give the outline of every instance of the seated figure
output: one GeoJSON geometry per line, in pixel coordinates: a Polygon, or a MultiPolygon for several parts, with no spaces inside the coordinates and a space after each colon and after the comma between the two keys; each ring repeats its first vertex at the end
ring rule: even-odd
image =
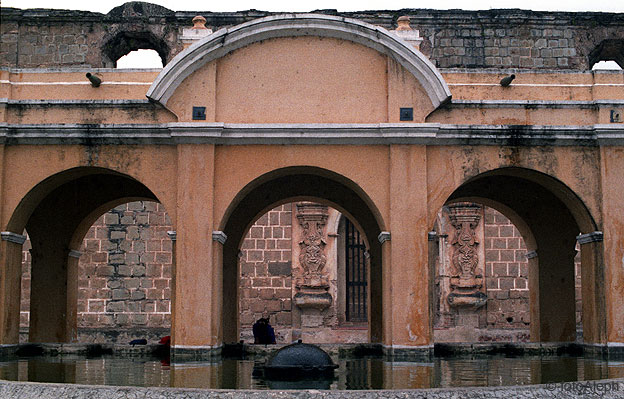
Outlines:
{"type": "Polygon", "coordinates": [[[276,344],[274,329],[269,323],[269,318],[261,318],[255,322],[252,328],[254,339],[254,344],[276,344]]]}

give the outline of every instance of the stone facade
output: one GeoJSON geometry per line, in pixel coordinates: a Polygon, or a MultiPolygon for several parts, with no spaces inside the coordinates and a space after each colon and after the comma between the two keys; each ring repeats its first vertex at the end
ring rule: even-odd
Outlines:
{"type": "MultiPolygon", "coordinates": [[[[337,12],[333,10],[320,10],[315,12],[354,18],[389,29],[395,29],[399,15],[409,15],[413,29],[419,29],[423,40],[420,50],[440,68],[476,68],[589,69],[597,61],[614,59],[622,65],[624,61],[620,56],[624,34],[620,28],[624,20],[623,14],[536,12],[516,9],[479,11],[407,9],[398,11],[337,12]]],[[[133,50],[148,48],[156,50],[165,64],[182,49],[181,38],[184,28],[188,28],[195,13],[175,12],[153,4],[138,2],[131,2],[112,9],[108,14],[62,10],[23,10],[3,8],[0,35],[0,66],[22,68],[59,66],[78,67],[114,67],[118,58],[133,50]]],[[[207,20],[206,26],[214,31],[254,19],[276,14],[260,11],[251,10],[232,13],[200,12],[207,20]]]]}

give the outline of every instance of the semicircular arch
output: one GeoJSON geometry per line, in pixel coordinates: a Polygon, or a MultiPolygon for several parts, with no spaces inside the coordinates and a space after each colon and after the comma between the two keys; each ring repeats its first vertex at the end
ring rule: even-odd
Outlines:
{"type": "Polygon", "coordinates": [[[274,38],[304,36],[319,36],[347,40],[369,47],[394,59],[417,79],[427,94],[434,108],[449,100],[451,93],[444,79],[432,63],[420,52],[400,38],[389,33],[386,29],[353,19],[317,14],[287,14],[266,17],[226,29],[222,29],[200,40],[176,56],[160,73],[148,91],[147,97],[165,106],[179,85],[190,75],[204,65],[233,51],[256,42],[274,38]]]}

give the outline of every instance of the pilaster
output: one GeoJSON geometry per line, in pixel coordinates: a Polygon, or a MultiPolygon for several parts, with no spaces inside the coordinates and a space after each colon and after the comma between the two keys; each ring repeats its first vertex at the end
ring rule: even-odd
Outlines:
{"type": "Polygon", "coordinates": [[[211,238],[213,222],[214,145],[179,144],[177,148],[178,153],[177,168],[177,210],[175,254],[175,264],[172,284],[175,299],[172,305],[172,355],[194,352],[209,353],[222,344],[219,327],[221,323],[221,316],[218,303],[222,297],[218,280],[220,264],[215,264],[214,243],[211,238]]]}
{"type": "Polygon", "coordinates": [[[394,145],[390,147],[390,225],[391,241],[384,243],[384,256],[389,243],[391,247],[389,263],[384,262],[384,267],[390,273],[384,273],[384,277],[389,279],[390,287],[384,287],[384,312],[391,311],[391,324],[383,327],[391,335],[391,340],[387,334],[383,344],[393,346],[415,346],[420,347],[432,345],[432,338],[429,316],[430,286],[428,262],[428,245],[427,232],[431,229],[427,220],[427,212],[426,147],[394,145]]]}

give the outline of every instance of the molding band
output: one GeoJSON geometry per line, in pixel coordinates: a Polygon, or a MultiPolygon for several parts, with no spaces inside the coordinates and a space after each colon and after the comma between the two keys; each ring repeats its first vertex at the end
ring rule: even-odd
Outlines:
{"type": "Polygon", "coordinates": [[[83,252],[75,250],[73,250],[73,249],[69,251],[68,256],[71,257],[79,259],[83,254],[83,252]]]}
{"type": "Polygon", "coordinates": [[[391,239],[391,233],[387,231],[383,231],[379,233],[378,237],[377,237],[380,243],[382,244],[387,241],[390,241],[391,239]]]}
{"type": "Polygon", "coordinates": [[[594,231],[594,232],[583,234],[577,236],[577,242],[582,245],[585,244],[595,242],[599,242],[603,241],[604,237],[603,232],[601,231],[594,231]]]}
{"type": "Polygon", "coordinates": [[[24,235],[19,234],[11,232],[6,231],[4,232],[0,232],[0,235],[2,240],[14,243],[21,245],[25,242],[27,237],[24,235]]]}
{"type": "Polygon", "coordinates": [[[167,234],[172,241],[176,241],[177,237],[177,231],[171,230],[172,231],[167,231],[167,234]]]}
{"type": "Polygon", "coordinates": [[[216,241],[224,245],[227,239],[227,235],[222,231],[213,231],[212,233],[212,237],[213,241],[216,241]]]}
{"type": "Polygon", "coordinates": [[[41,145],[100,144],[129,145],[150,144],[173,145],[182,143],[228,145],[322,145],[380,145],[403,144],[428,145],[507,145],[511,137],[522,145],[579,146],[624,145],[624,124],[578,126],[554,126],[536,125],[523,127],[519,132],[515,126],[501,125],[467,125],[428,123],[329,124],[302,123],[235,124],[216,122],[175,122],[164,124],[104,124],[94,125],[72,124],[14,124],[0,123],[0,143],[11,145],[41,145]]]}
{"type": "Polygon", "coordinates": [[[525,255],[527,259],[527,260],[532,259],[538,257],[538,255],[537,251],[528,251],[525,255]]]}

